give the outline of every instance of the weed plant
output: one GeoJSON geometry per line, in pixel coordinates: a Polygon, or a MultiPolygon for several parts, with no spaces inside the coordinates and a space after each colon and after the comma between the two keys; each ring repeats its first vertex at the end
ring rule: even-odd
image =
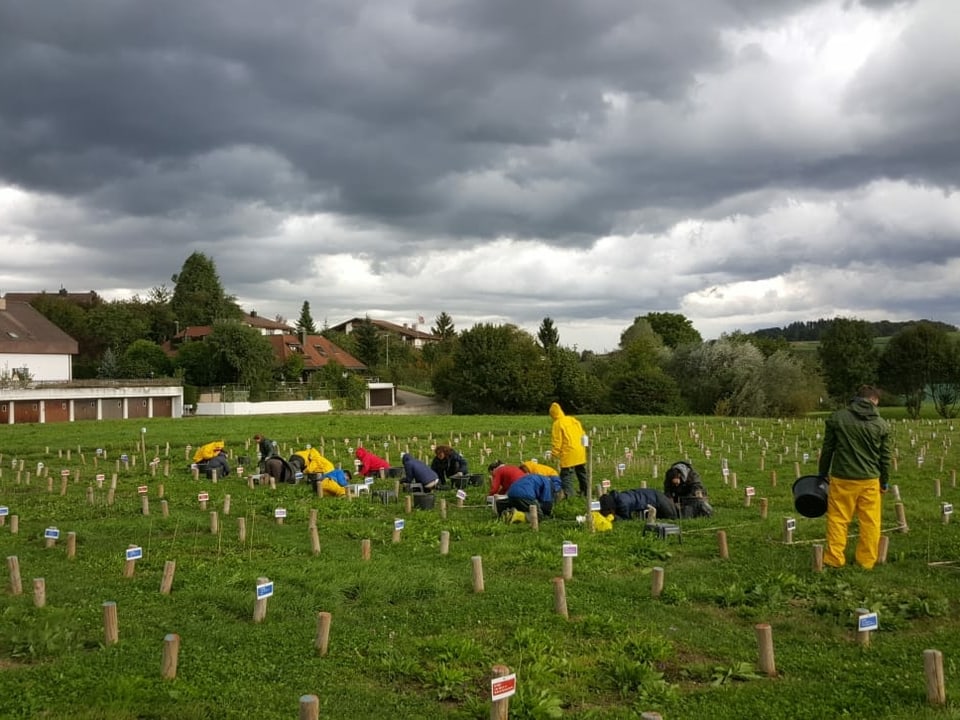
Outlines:
{"type": "MultiPolygon", "coordinates": [[[[947,420],[892,421],[898,466],[893,475],[909,527],[900,528],[892,490],[884,500],[884,533],[889,539],[888,561],[869,572],[855,567],[814,572],[813,546],[824,542],[824,519],[804,519],[793,510],[793,478],[815,473],[823,419],[769,420],[702,418],[581,417],[590,435],[593,486],[609,480],[613,488],[660,487],[668,465],[689,458],[704,478],[716,513],[710,518],[681,521],[682,535],[658,539],[640,520],[615,522],[611,532],[592,533],[576,519],[587,511],[585,499],[563,500],[539,528],[497,522],[480,487],[439,492],[435,509],[406,511],[404,498],[385,504],[365,494],[349,499],[317,498],[306,484],[247,486],[252,467],[217,482],[192,477],[188,447],[223,439],[236,466],[241,455],[256,460],[255,432],[276,439],[285,455],[310,445],[349,469],[358,443],[398,463],[404,450],[426,459],[434,442],[455,444],[479,473],[493,460],[545,459],[549,444],[548,417],[374,417],[332,416],[158,419],[4,427],[0,436],[0,505],[9,511],[0,530],[0,552],[18,563],[24,592],[14,596],[9,579],[0,594],[0,718],[131,719],[295,718],[301,696],[316,694],[323,718],[488,718],[493,665],[505,664],[518,676],[509,716],[515,720],[567,717],[612,720],[658,711],[666,718],[863,718],[890,719],[956,717],[957,659],[960,655],[960,533],[941,505],[957,501],[958,429],[947,420]],[[923,650],[943,651],[948,705],[934,708],[927,702],[923,650]],[[562,542],[577,543],[572,576],[565,584],[568,618],[554,610],[554,579],[562,574],[562,542]],[[760,673],[755,625],[772,626],[777,676],[760,673]],[[173,632],[181,642],[175,679],[161,678],[162,641],[173,632]],[[863,645],[855,631],[859,607],[878,613],[879,627],[863,645]],[[258,577],[274,583],[263,622],[253,622],[258,577]],[[322,657],[315,648],[318,612],[332,613],[328,653],[322,657]],[[105,644],[103,603],[117,605],[119,642],[105,644]],[[177,563],[171,593],[159,593],[166,561],[177,563]],[[123,576],[130,545],[143,548],[131,577],[123,576]],[[315,510],[321,551],[312,554],[308,525],[315,510]],[[474,592],[473,557],[481,557],[485,589],[474,592]],[[664,569],[664,592],[652,597],[653,568],[664,569]],[[43,578],[47,603],[37,608],[33,579],[43,578]],[[729,559],[719,557],[718,531],[728,539],[729,559]],[[67,557],[67,533],[76,533],[76,556],[67,557]],[[441,532],[450,532],[449,554],[440,554],[441,532]],[[789,543],[783,529],[787,517],[797,522],[789,543]],[[53,526],[61,535],[51,546],[44,533],[53,526]],[[360,554],[364,539],[372,541],[369,561],[360,554]],[[395,520],[405,521],[394,543],[395,520]]],[[[376,478],[372,490],[393,490],[393,480],[376,478]]],[[[857,539],[852,526],[848,557],[857,539]]]]}

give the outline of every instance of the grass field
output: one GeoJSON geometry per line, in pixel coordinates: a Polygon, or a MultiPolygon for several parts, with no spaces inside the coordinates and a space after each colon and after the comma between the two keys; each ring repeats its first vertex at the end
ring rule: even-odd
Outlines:
{"type": "MultiPolygon", "coordinates": [[[[583,501],[567,500],[538,528],[497,522],[486,505],[484,488],[469,488],[461,508],[453,491],[438,494],[447,507],[407,512],[404,504],[314,497],[306,485],[250,488],[243,477],[194,481],[185,448],[222,438],[233,456],[256,454],[250,439],[258,430],[278,441],[287,453],[310,444],[349,468],[358,442],[397,463],[403,450],[427,458],[433,442],[453,442],[479,472],[491,460],[544,459],[550,427],[548,417],[367,417],[335,416],[164,420],[4,427],[0,439],[0,505],[9,509],[0,533],[0,551],[19,566],[24,593],[14,594],[9,580],[0,596],[0,718],[289,718],[298,716],[301,695],[317,695],[320,718],[489,718],[492,667],[503,663],[518,676],[509,718],[638,718],[647,710],[668,718],[955,718],[960,650],[960,536],[955,522],[944,522],[942,503],[956,503],[959,429],[948,420],[892,421],[898,465],[894,475],[908,527],[900,527],[892,492],[883,507],[889,561],[869,572],[853,567],[823,573],[812,570],[813,546],[823,542],[824,520],[801,518],[792,508],[793,477],[815,472],[822,421],[695,418],[581,417],[590,435],[593,484],[608,478],[616,489],[659,485],[669,463],[688,457],[702,474],[716,512],[713,518],[682,521],[682,535],[658,539],[640,521],[616,522],[611,532],[591,533],[575,519],[586,511],[583,501]],[[943,652],[946,706],[928,703],[923,652],[929,648],[943,652]],[[770,678],[759,667],[757,624],[771,625],[776,671],[770,678]],[[556,610],[564,541],[577,543],[572,576],[564,582],[567,618],[556,610]],[[858,607],[878,613],[879,628],[864,646],[855,630],[858,607]],[[181,638],[175,679],[161,675],[165,636],[181,638]],[[258,577],[275,583],[262,622],[254,622],[258,577]],[[118,643],[106,642],[103,617],[105,602],[117,603],[118,643]],[[331,613],[329,648],[324,656],[315,647],[319,613],[331,613]],[[133,544],[144,552],[126,578],[125,551],[133,544]],[[320,553],[311,551],[310,512],[316,511],[320,553]],[[159,591],[169,561],[176,562],[171,593],[159,591]],[[653,569],[663,568],[664,591],[654,598],[653,569]],[[46,604],[37,608],[34,579],[43,578],[46,604]],[[76,556],[67,557],[67,533],[76,533],[76,556]],[[720,557],[719,531],[725,533],[730,557],[720,557]],[[43,535],[53,526],[61,535],[51,547],[43,535]],[[483,567],[483,592],[475,586],[477,562],[483,567]],[[789,543],[784,530],[788,517],[796,521],[789,543]],[[449,533],[449,553],[440,553],[443,532],[449,533]],[[370,540],[370,559],[361,557],[363,540],[370,540]]],[[[393,482],[376,479],[373,489],[393,490],[393,482]]]]}

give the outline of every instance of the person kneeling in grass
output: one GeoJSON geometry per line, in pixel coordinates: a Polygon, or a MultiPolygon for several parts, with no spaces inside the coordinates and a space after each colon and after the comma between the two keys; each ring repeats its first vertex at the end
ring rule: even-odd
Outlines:
{"type": "Polygon", "coordinates": [[[552,513],[554,499],[561,489],[561,484],[559,476],[550,476],[534,474],[525,474],[511,484],[507,491],[506,507],[516,509],[526,513],[532,505],[538,505],[540,514],[545,517],[549,517],[552,513]]]}
{"type": "Polygon", "coordinates": [[[647,488],[639,488],[632,490],[620,491],[612,490],[600,496],[600,511],[604,516],[615,515],[616,519],[629,520],[637,516],[644,518],[649,507],[655,507],[658,519],[676,519],[678,515],[677,507],[671,498],[661,491],[647,488]]]}

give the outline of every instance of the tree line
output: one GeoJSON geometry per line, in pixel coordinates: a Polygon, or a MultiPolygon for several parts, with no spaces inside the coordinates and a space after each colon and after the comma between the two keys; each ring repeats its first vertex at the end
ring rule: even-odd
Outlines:
{"type": "MultiPolygon", "coordinates": [[[[890,402],[903,403],[914,417],[928,398],[943,417],[956,416],[960,402],[960,342],[953,326],[938,322],[876,323],[847,317],[793,324],[778,334],[736,332],[705,342],[689,320],[679,313],[651,312],[638,317],[622,332],[617,349],[603,355],[564,346],[553,319],[544,318],[535,336],[513,325],[478,324],[459,332],[449,314],[441,311],[430,330],[437,340],[418,350],[365,318],[349,334],[334,332],[325,323],[318,332],[367,365],[369,377],[428,392],[450,401],[458,414],[538,413],[555,400],[571,413],[690,414],[767,417],[795,416],[844,403],[860,383],[879,383],[890,402]],[[791,345],[786,329],[817,329],[817,353],[798,353],[791,345]],[[897,327],[882,350],[875,343],[879,329],[897,327]]],[[[154,288],[147,297],[77,305],[58,294],[40,294],[32,304],[80,343],[73,370],[76,378],[178,377],[190,388],[240,384],[253,400],[271,398],[294,387],[307,396],[336,398],[339,407],[362,407],[366,380],[333,362],[318,372],[305,376],[302,357],[295,355],[279,363],[267,338],[241,321],[245,313],[223,287],[212,259],[196,251],[186,259],[171,291],[164,285],[154,288]],[[208,325],[213,329],[201,342],[181,342],[172,355],[162,346],[186,327],[208,325]]],[[[318,333],[308,300],[304,301],[296,326],[297,332],[318,333]]]]}

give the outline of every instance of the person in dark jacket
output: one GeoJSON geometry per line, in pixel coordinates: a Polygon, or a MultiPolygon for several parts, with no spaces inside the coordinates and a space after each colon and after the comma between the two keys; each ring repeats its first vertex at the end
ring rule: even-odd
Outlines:
{"type": "Polygon", "coordinates": [[[677,461],[665,472],[664,492],[676,505],[680,517],[688,518],[713,515],[713,510],[707,499],[707,492],[697,471],[688,463],[684,461],[677,461]]]}
{"type": "Polygon", "coordinates": [[[507,491],[507,500],[506,507],[511,507],[524,512],[528,511],[532,505],[537,504],[541,515],[547,517],[551,515],[555,497],[562,487],[559,476],[549,476],[533,474],[526,474],[512,483],[507,491]]]}
{"type": "Polygon", "coordinates": [[[269,458],[277,454],[276,445],[272,440],[260,434],[255,434],[254,441],[258,444],[259,460],[259,468],[262,473],[265,467],[265,461],[269,458]]]}
{"type": "Polygon", "coordinates": [[[447,479],[454,478],[460,478],[468,475],[469,473],[467,461],[460,453],[450,446],[444,445],[437,445],[434,450],[435,456],[431,463],[430,467],[437,475],[441,484],[445,483],[447,479]]]}
{"type": "Polygon", "coordinates": [[[218,478],[223,478],[230,475],[230,468],[228,458],[225,450],[221,449],[215,456],[197,465],[207,478],[212,478],[215,470],[218,478]]]}
{"type": "Polygon", "coordinates": [[[628,520],[638,517],[644,518],[648,507],[655,507],[657,519],[676,519],[678,515],[677,507],[673,500],[664,493],[654,489],[643,488],[618,492],[613,489],[599,498],[601,514],[606,515],[614,514],[617,519],[628,520]]]}
{"type": "Polygon", "coordinates": [[[819,476],[829,479],[826,518],[826,546],[823,559],[825,566],[844,567],[849,524],[856,514],[859,525],[859,536],[855,554],[855,561],[865,569],[872,569],[877,560],[881,526],[882,495],[888,488],[891,457],[888,424],[878,414],[879,392],[873,386],[865,385],[858,389],[857,395],[846,408],[837,411],[827,418],[819,463],[819,476]]]}
{"type": "Polygon", "coordinates": [[[438,474],[425,463],[415,458],[408,453],[403,453],[401,460],[404,471],[404,478],[400,481],[406,485],[413,483],[420,483],[425,493],[436,489],[440,481],[438,474]]]}
{"type": "Polygon", "coordinates": [[[298,474],[302,477],[302,473],[298,473],[294,468],[287,460],[277,455],[264,459],[262,475],[272,477],[278,482],[295,483],[298,481],[298,474]]]}

